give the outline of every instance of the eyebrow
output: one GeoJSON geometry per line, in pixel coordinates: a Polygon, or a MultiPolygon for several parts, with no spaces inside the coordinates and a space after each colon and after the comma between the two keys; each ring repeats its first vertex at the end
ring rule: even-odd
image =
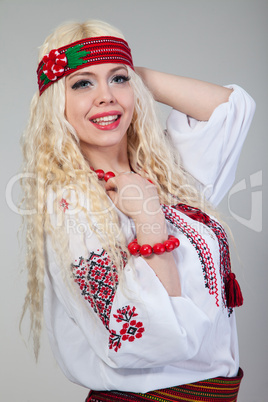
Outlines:
{"type": "MultiPolygon", "coordinates": [[[[78,71],[74,73],[70,76],[70,75],[65,78],[70,79],[77,76],[95,76],[97,75],[93,72],[83,72],[80,70],[78,70],[78,71]]],[[[112,74],[119,70],[124,69],[126,72],[128,68],[123,65],[118,65],[120,66],[115,67],[110,70],[109,69],[109,74],[112,74]]]]}

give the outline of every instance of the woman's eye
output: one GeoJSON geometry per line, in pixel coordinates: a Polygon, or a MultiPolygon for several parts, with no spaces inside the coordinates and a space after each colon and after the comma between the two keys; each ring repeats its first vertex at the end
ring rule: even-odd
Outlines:
{"type": "Polygon", "coordinates": [[[90,81],[86,80],[81,80],[77,81],[73,86],[72,84],[72,89],[86,88],[92,85],[90,81]]]}
{"type": "Polygon", "coordinates": [[[116,76],[112,78],[112,81],[119,84],[124,83],[130,80],[130,77],[122,75],[116,75],[116,76]]]}

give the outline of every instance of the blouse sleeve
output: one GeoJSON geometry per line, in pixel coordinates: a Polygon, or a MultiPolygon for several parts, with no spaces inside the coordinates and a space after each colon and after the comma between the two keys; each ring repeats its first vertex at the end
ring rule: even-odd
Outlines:
{"type": "Polygon", "coordinates": [[[200,190],[212,204],[217,205],[228,191],[233,183],[235,178],[235,173],[240,153],[247,133],[255,111],[255,102],[243,89],[236,85],[226,86],[233,89],[228,102],[222,104],[217,107],[207,122],[202,121],[198,121],[176,110],[172,111],[167,121],[167,131],[174,146],[179,152],[183,166],[197,181],[200,185],[200,190]]]}
{"type": "Polygon", "coordinates": [[[144,368],[162,366],[193,358],[199,349],[209,325],[209,320],[205,313],[201,310],[189,299],[185,297],[170,297],[154,272],[141,257],[136,258],[132,256],[131,263],[126,266],[124,272],[125,287],[123,292],[118,288],[114,299],[109,324],[109,347],[108,356],[118,367],[144,368]],[[135,264],[135,270],[130,266],[135,264]]]}
{"type": "MultiPolygon", "coordinates": [[[[50,340],[54,354],[65,372],[74,366],[73,361],[78,361],[81,354],[81,346],[88,357],[93,362],[97,360],[113,368],[151,368],[186,360],[195,356],[210,325],[210,318],[187,297],[170,297],[156,275],[142,257],[132,258],[126,263],[120,283],[113,279],[114,267],[108,255],[99,242],[96,236],[92,234],[86,239],[86,250],[81,241],[81,235],[70,232],[69,237],[70,249],[74,258],[72,266],[73,281],[75,286],[74,290],[68,289],[61,271],[57,263],[49,238],[47,238],[47,260],[45,302],[45,314],[50,340]],[[71,334],[75,334],[71,349],[69,339],[71,334]]],[[[73,372],[68,374],[69,379],[76,377],[73,372]]]]}

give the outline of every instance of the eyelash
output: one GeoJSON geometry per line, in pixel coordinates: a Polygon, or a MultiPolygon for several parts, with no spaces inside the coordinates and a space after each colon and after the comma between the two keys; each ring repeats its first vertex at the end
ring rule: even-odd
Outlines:
{"type": "Polygon", "coordinates": [[[91,86],[91,82],[87,80],[80,80],[78,81],[73,85],[72,84],[72,89],[76,90],[81,88],[85,88],[89,86],[86,84],[90,84],[91,86]]]}
{"type": "Polygon", "coordinates": [[[115,82],[120,83],[128,82],[130,79],[130,77],[128,76],[121,75],[117,75],[113,77],[112,80],[113,81],[115,81],[115,82]],[[121,82],[118,82],[119,80],[121,80],[121,82]],[[116,81],[115,80],[118,80],[116,81]]]}
{"type": "MultiPolygon", "coordinates": [[[[78,80],[73,86],[72,84],[72,89],[76,90],[82,88],[86,88],[92,85],[91,81],[87,80],[78,80]]],[[[129,81],[131,77],[122,75],[117,75],[113,77],[112,76],[111,82],[115,82],[117,84],[122,84],[129,81]]]]}

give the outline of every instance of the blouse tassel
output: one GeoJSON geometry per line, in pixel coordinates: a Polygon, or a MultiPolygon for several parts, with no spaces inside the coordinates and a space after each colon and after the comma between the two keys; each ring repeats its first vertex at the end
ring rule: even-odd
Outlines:
{"type": "Polygon", "coordinates": [[[226,285],[226,294],[227,306],[231,308],[238,307],[242,305],[243,303],[243,298],[240,286],[237,280],[236,281],[236,276],[234,273],[230,272],[227,278],[226,285]]]}

